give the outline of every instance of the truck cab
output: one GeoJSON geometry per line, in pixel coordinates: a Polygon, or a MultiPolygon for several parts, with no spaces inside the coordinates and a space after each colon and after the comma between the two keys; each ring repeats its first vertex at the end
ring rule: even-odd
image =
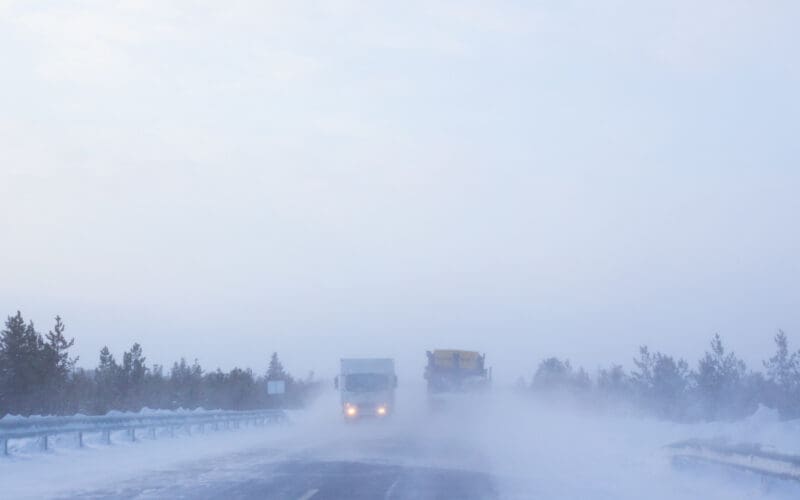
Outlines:
{"type": "Polygon", "coordinates": [[[343,415],[348,421],[368,417],[383,418],[387,417],[394,412],[394,395],[397,384],[397,378],[394,367],[394,360],[390,358],[343,358],[340,362],[340,372],[335,380],[335,384],[340,394],[340,402],[343,415]]]}
{"type": "Polygon", "coordinates": [[[475,351],[470,351],[450,349],[438,349],[433,351],[427,351],[428,362],[425,371],[425,377],[427,384],[429,406],[433,409],[440,409],[445,408],[451,403],[466,396],[486,393],[490,389],[491,377],[491,368],[485,368],[485,356],[475,351]]]}

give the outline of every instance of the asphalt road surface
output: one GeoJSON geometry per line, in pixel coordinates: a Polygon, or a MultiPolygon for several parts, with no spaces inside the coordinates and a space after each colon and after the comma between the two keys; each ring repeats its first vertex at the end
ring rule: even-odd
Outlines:
{"type": "Polygon", "coordinates": [[[306,439],[279,443],[275,448],[256,449],[211,460],[188,463],[174,469],[150,473],[95,491],[76,492],[67,498],[102,499],[287,499],[295,500],[355,499],[492,499],[498,497],[495,482],[481,453],[458,439],[417,433],[389,425],[339,426],[306,439]]]}

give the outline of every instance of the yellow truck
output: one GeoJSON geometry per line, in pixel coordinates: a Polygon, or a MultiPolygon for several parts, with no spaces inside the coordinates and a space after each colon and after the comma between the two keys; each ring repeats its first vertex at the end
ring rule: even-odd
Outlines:
{"type": "Polygon", "coordinates": [[[456,393],[470,393],[486,391],[489,387],[491,378],[491,369],[485,368],[485,356],[475,351],[444,349],[439,349],[432,351],[427,351],[428,362],[425,371],[428,394],[433,395],[456,393]]]}

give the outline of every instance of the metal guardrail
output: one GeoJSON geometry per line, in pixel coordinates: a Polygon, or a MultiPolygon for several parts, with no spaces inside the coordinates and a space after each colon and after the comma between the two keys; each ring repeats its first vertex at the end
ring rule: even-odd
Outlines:
{"type": "Polygon", "coordinates": [[[49,437],[64,434],[76,434],[78,447],[84,447],[84,434],[99,433],[106,444],[111,444],[111,432],[126,431],[130,441],[137,441],[137,430],[148,430],[151,438],[156,438],[158,429],[168,429],[169,434],[173,437],[176,430],[182,429],[191,434],[193,427],[202,433],[208,425],[215,430],[233,428],[238,428],[242,425],[261,425],[286,421],[286,413],[282,410],[226,411],[219,410],[193,411],[171,413],[139,414],[123,413],[98,416],[64,416],[32,417],[18,420],[0,421],[0,449],[3,455],[9,455],[9,441],[31,438],[39,438],[42,450],[49,449],[49,437]]]}
{"type": "Polygon", "coordinates": [[[768,476],[800,481],[800,455],[794,455],[773,451],[756,444],[731,444],[722,440],[689,440],[672,444],[667,447],[674,460],[692,460],[744,470],[768,476]]]}

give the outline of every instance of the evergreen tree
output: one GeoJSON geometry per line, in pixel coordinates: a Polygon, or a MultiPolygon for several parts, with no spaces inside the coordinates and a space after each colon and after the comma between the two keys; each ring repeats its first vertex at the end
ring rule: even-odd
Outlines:
{"type": "Polygon", "coordinates": [[[705,353],[704,357],[699,361],[697,372],[693,374],[697,393],[704,409],[705,417],[710,419],[727,418],[737,413],[737,394],[741,389],[742,380],[746,374],[746,364],[732,353],[726,353],[720,337],[717,333],[711,341],[711,351],[705,353]]]}
{"type": "Polygon", "coordinates": [[[776,346],[776,354],[763,364],[766,370],[767,401],[770,406],[777,408],[786,416],[797,416],[800,412],[800,352],[790,353],[786,334],[780,329],[774,339],[776,346]]]}
{"type": "Polygon", "coordinates": [[[258,390],[252,371],[250,369],[244,370],[235,367],[227,376],[227,392],[230,398],[228,409],[241,410],[253,408],[258,390]]]}
{"type": "Polygon", "coordinates": [[[532,382],[532,388],[540,390],[545,389],[562,389],[569,385],[569,382],[573,374],[573,370],[569,360],[562,360],[552,357],[541,361],[534,375],[532,382]]]}
{"type": "Polygon", "coordinates": [[[206,374],[203,380],[203,406],[208,409],[229,409],[229,398],[226,389],[227,375],[218,368],[217,370],[206,374]]]}
{"type": "Polygon", "coordinates": [[[171,408],[188,408],[193,409],[198,407],[202,403],[203,397],[202,391],[203,371],[196,358],[192,365],[188,365],[184,357],[179,362],[174,363],[170,375],[170,383],[172,396],[171,403],[171,408]]]}
{"type": "Polygon", "coordinates": [[[164,374],[163,366],[155,363],[150,369],[145,372],[144,390],[143,401],[143,405],[152,408],[168,408],[170,405],[170,393],[168,385],[168,381],[164,374]]]}
{"type": "Polygon", "coordinates": [[[597,387],[600,392],[607,398],[618,399],[623,399],[631,396],[632,386],[632,382],[630,378],[625,372],[621,365],[613,365],[608,369],[601,369],[598,374],[597,387]]]}
{"type": "Polygon", "coordinates": [[[123,396],[125,409],[135,411],[141,409],[145,378],[147,371],[145,364],[146,359],[143,354],[140,344],[134,343],[131,349],[123,354],[123,361],[120,373],[121,392],[123,396]]]}
{"type": "Polygon", "coordinates": [[[64,399],[60,413],[68,415],[79,413],[84,414],[93,414],[96,410],[95,403],[97,396],[96,383],[94,377],[93,370],[86,370],[82,368],[75,368],[71,373],[67,384],[64,399]]]}
{"type": "Polygon", "coordinates": [[[70,358],[68,351],[74,344],[74,338],[67,340],[64,335],[65,327],[60,316],[55,316],[56,323],[53,330],[49,331],[45,336],[46,344],[50,351],[53,357],[52,362],[55,376],[66,378],[78,360],[78,358],[70,358]]]}
{"type": "Polygon", "coordinates": [[[138,384],[143,381],[147,371],[146,364],[145,366],[146,359],[143,355],[143,351],[139,343],[134,343],[130,351],[125,352],[123,356],[123,371],[130,384],[138,384]]]}
{"type": "Polygon", "coordinates": [[[689,365],[682,359],[676,360],[670,356],[657,352],[652,354],[646,346],[641,346],[639,359],[634,359],[635,370],[630,374],[635,391],[642,404],[662,416],[670,418],[681,418],[685,415],[686,395],[688,384],[689,365]]]}
{"type": "Polygon", "coordinates": [[[647,346],[640,346],[639,353],[639,358],[633,360],[636,369],[632,373],[632,380],[639,390],[643,392],[648,392],[651,388],[653,384],[653,371],[654,359],[647,346]]]}
{"type": "Polygon", "coordinates": [[[540,363],[533,377],[532,386],[533,390],[554,390],[585,391],[591,387],[591,381],[588,375],[582,367],[576,372],[568,359],[563,361],[553,357],[544,360],[540,363]]]}
{"type": "Polygon", "coordinates": [[[41,406],[49,413],[59,413],[63,411],[62,406],[66,403],[63,398],[63,393],[66,388],[70,374],[78,358],[70,358],[68,350],[74,345],[74,339],[67,340],[64,334],[65,327],[60,317],[56,316],[54,329],[49,331],[45,336],[45,342],[41,358],[42,379],[43,385],[41,406]]]}
{"type": "Polygon", "coordinates": [[[102,414],[118,407],[120,398],[119,383],[119,366],[107,346],[105,346],[100,350],[99,364],[95,372],[95,380],[97,387],[97,396],[95,402],[95,412],[102,414]]]}
{"type": "Polygon", "coordinates": [[[196,408],[202,404],[212,408],[241,409],[267,407],[277,403],[266,396],[267,379],[286,381],[286,396],[280,402],[290,407],[299,407],[319,392],[320,385],[310,373],[308,380],[296,382],[284,369],[276,353],[272,354],[266,376],[257,379],[250,369],[235,368],[227,373],[218,370],[205,376],[197,359],[190,366],[184,358],[174,364],[167,377],[159,364],[148,369],[142,347],[136,342],[123,356],[120,364],[106,345],[100,350],[97,368],[90,370],[75,367],[77,358],[70,358],[69,351],[75,340],[66,338],[64,324],[60,317],[55,317],[55,326],[44,337],[18,313],[8,317],[4,329],[0,331],[0,417],[9,412],[24,415],[35,413],[72,414],[78,412],[90,414],[103,414],[111,410],[138,410],[144,406],[155,408],[196,408]]]}
{"type": "Polygon", "coordinates": [[[776,354],[767,361],[763,363],[766,370],[767,379],[775,384],[782,389],[790,392],[798,383],[798,374],[800,371],[800,359],[797,353],[789,353],[788,342],[786,334],[780,329],[774,339],[776,346],[776,354]]]}
{"type": "Polygon", "coordinates": [[[288,380],[288,375],[285,371],[283,366],[278,357],[277,351],[272,353],[266,375],[266,380],[288,380]]]}
{"type": "Polygon", "coordinates": [[[4,330],[0,331],[0,395],[4,412],[28,415],[40,409],[40,405],[43,400],[43,390],[46,373],[46,366],[44,360],[44,341],[41,335],[36,331],[32,322],[26,324],[19,310],[16,315],[8,317],[4,330]]]}

